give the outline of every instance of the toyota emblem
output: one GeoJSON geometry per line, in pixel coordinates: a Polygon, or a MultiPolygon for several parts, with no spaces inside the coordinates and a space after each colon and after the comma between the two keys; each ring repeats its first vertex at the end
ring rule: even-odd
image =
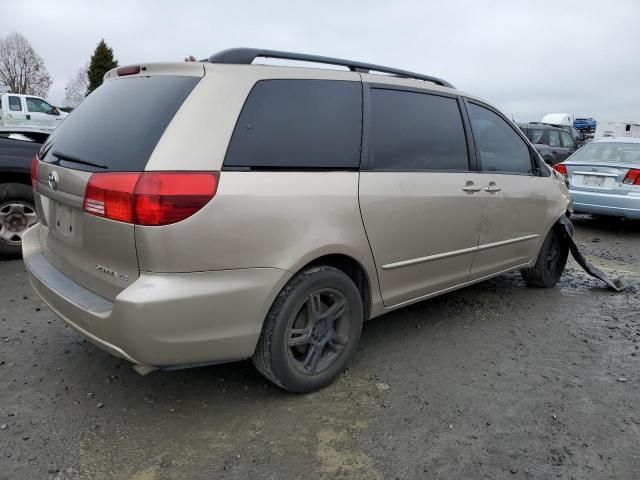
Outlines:
{"type": "Polygon", "coordinates": [[[53,171],[51,171],[48,176],[48,183],[49,187],[53,190],[56,190],[58,185],[59,179],[57,172],[53,171]]]}

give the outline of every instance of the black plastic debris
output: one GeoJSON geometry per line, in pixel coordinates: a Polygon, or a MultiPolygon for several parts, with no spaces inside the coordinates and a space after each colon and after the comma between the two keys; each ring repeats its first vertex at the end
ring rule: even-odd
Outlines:
{"type": "Polygon", "coordinates": [[[590,275],[603,281],[612,289],[616,291],[621,291],[640,282],[637,280],[630,280],[620,277],[612,279],[604,272],[587,261],[580,251],[573,239],[575,229],[573,224],[567,216],[565,215],[559,220],[566,232],[570,250],[573,257],[580,266],[590,275]]]}

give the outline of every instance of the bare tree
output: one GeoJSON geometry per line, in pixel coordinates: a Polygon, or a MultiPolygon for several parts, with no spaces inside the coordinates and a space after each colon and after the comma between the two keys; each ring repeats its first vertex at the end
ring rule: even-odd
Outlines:
{"type": "Polygon", "coordinates": [[[13,93],[38,95],[44,97],[46,96],[52,83],[51,78],[45,66],[42,58],[38,55],[25,37],[18,33],[13,33],[0,40],[0,83],[7,85],[13,93]]]}
{"type": "Polygon", "coordinates": [[[66,94],[64,102],[66,107],[76,108],[84,99],[88,90],[89,82],[87,71],[88,66],[82,69],[79,69],[75,76],[69,80],[65,89],[66,94]]]}

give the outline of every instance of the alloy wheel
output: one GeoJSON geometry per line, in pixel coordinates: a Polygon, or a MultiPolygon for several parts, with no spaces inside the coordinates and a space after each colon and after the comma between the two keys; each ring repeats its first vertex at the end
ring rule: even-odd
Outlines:
{"type": "Polygon", "coordinates": [[[21,245],[23,232],[31,226],[38,222],[38,217],[34,206],[24,201],[14,200],[0,205],[0,241],[12,245],[21,245]]]}
{"type": "Polygon", "coordinates": [[[328,368],[338,357],[348,342],[350,331],[350,313],[348,303],[345,297],[337,290],[326,288],[310,294],[290,320],[287,332],[287,348],[289,357],[296,369],[305,374],[316,374],[328,368]]]}

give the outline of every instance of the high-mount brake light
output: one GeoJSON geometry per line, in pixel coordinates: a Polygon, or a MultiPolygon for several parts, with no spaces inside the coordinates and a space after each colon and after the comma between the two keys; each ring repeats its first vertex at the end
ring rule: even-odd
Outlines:
{"type": "Polygon", "coordinates": [[[86,188],[83,206],[86,213],[118,221],[148,226],[166,225],[179,222],[194,214],[210,201],[216,194],[219,178],[219,172],[145,172],[141,173],[121,172],[92,173],[86,188]]]}
{"type": "Polygon", "coordinates": [[[34,190],[37,190],[37,170],[39,162],[38,156],[36,154],[32,159],[31,161],[30,172],[31,183],[34,190]]]}
{"type": "Polygon", "coordinates": [[[142,67],[138,66],[126,66],[128,67],[124,67],[117,69],[117,75],[120,76],[134,75],[140,73],[142,67]]]}
{"type": "Polygon", "coordinates": [[[624,184],[639,185],[640,185],[640,169],[635,169],[631,168],[627,173],[623,181],[624,184]]]}
{"type": "Polygon", "coordinates": [[[559,173],[564,176],[567,177],[567,169],[566,165],[562,163],[559,163],[555,165],[554,164],[552,168],[559,173]]]}

